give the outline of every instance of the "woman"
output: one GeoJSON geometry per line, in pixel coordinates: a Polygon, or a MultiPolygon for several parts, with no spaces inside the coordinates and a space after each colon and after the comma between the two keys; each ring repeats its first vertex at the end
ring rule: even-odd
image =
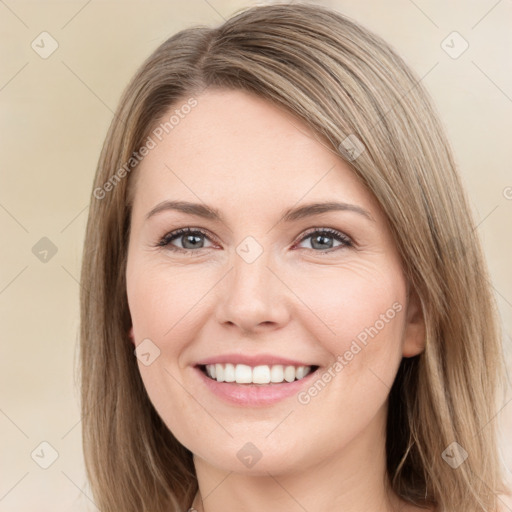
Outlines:
{"type": "Polygon", "coordinates": [[[83,441],[87,471],[98,508],[104,511],[183,511],[275,510],[414,511],[498,511],[505,488],[498,456],[495,417],[503,373],[498,322],[481,249],[451,151],[427,93],[412,72],[384,41],[341,15],[318,6],[281,4],[247,9],[215,29],[201,27],[184,30],[167,40],[147,59],[125,91],[104,144],[95,179],[83,255],[81,313],[83,441]]]}

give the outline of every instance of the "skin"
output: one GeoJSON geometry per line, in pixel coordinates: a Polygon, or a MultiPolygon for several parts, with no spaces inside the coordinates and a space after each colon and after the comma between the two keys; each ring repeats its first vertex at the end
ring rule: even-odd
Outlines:
{"type": "Polygon", "coordinates": [[[198,105],[146,156],[138,168],[127,262],[127,293],[133,326],[131,333],[135,346],[148,337],[161,353],[148,367],[138,361],[140,373],[153,405],[176,438],[193,453],[200,493],[193,502],[198,511],[260,510],[372,512],[421,510],[400,501],[385,485],[385,429],[388,395],[402,357],[412,357],[424,350],[424,323],[416,295],[408,290],[396,248],[382,210],[345,161],[314,137],[308,126],[278,107],[246,92],[209,89],[197,97],[198,105]],[[319,364],[320,376],[366,327],[372,326],[395,302],[403,307],[308,404],[300,404],[295,395],[266,408],[229,405],[209,392],[192,366],[205,357],[234,352],[256,354],[265,352],[319,364]],[[352,211],[333,211],[286,223],[280,222],[283,210],[308,203],[334,200],[354,204],[368,211],[374,221],[352,211]],[[165,199],[206,203],[222,212],[225,223],[167,209],[145,220],[148,212],[165,199]],[[200,228],[208,233],[191,246],[186,235],[174,239],[167,248],[155,245],[168,233],[183,227],[200,228]],[[253,262],[248,264],[235,250],[248,235],[257,240],[264,252],[253,262]],[[332,228],[348,236],[356,244],[350,248],[324,232],[324,246],[315,246],[311,228],[332,228]],[[260,450],[262,458],[249,469],[240,462],[236,453],[249,441],[260,450]],[[184,252],[173,252],[169,247],[184,248],[184,252]]]}

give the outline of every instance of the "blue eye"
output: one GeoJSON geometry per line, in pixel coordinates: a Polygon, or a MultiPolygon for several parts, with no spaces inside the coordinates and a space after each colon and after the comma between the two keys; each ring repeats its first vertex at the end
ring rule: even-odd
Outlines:
{"type": "MultiPolygon", "coordinates": [[[[181,252],[194,252],[195,249],[209,248],[204,246],[203,238],[209,239],[208,234],[200,229],[187,228],[183,228],[166,234],[156,245],[159,247],[167,247],[169,250],[181,252]],[[170,243],[179,238],[183,247],[178,247],[170,243]]],[[[340,248],[353,246],[352,240],[344,234],[336,230],[329,228],[315,228],[300,239],[300,243],[310,238],[312,249],[316,252],[324,253],[331,252],[340,248]],[[333,239],[341,243],[333,248],[333,242],[328,241],[333,239]]]]}
{"type": "Polygon", "coordinates": [[[344,234],[336,230],[328,228],[315,228],[302,238],[301,242],[310,238],[313,249],[321,249],[318,252],[322,253],[331,252],[339,248],[346,247],[352,247],[353,245],[352,240],[344,234]],[[333,239],[342,243],[337,247],[333,247],[329,240],[333,239]]]}
{"type": "Polygon", "coordinates": [[[202,249],[200,238],[204,237],[208,238],[207,234],[200,229],[183,228],[167,234],[158,242],[157,246],[167,247],[171,250],[173,250],[185,252],[192,248],[197,248],[202,249]],[[172,246],[171,242],[177,239],[181,239],[183,247],[172,246]]]}

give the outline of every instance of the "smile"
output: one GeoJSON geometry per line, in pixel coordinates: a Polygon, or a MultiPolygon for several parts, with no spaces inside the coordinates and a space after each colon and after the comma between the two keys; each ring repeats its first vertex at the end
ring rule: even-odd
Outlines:
{"type": "Polygon", "coordinates": [[[295,396],[314,381],[318,372],[319,366],[265,365],[251,366],[243,364],[227,363],[217,363],[205,365],[197,365],[193,367],[194,372],[211,396],[231,405],[245,407],[258,407],[269,406],[288,398],[295,396]]]}
{"type": "Polygon", "coordinates": [[[234,382],[238,384],[257,384],[261,385],[270,384],[279,384],[285,382],[291,383],[296,380],[300,380],[319,367],[315,366],[271,365],[265,365],[251,366],[244,364],[236,364],[228,363],[224,364],[218,363],[214,364],[201,365],[200,368],[208,377],[219,382],[234,382]]]}

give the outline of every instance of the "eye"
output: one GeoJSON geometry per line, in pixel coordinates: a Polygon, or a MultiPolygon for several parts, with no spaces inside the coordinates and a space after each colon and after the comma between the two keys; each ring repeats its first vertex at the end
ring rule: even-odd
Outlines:
{"type": "Polygon", "coordinates": [[[349,237],[339,231],[329,228],[313,228],[313,231],[309,231],[309,233],[301,239],[301,242],[311,238],[311,247],[314,249],[319,249],[315,252],[326,253],[344,247],[353,247],[353,242],[349,237]],[[339,246],[333,247],[333,239],[341,242],[339,246]]]}
{"type": "MultiPolygon", "coordinates": [[[[209,235],[201,229],[188,227],[176,230],[165,235],[156,245],[158,247],[167,247],[169,250],[183,252],[190,252],[196,249],[210,248],[204,246],[203,238],[210,239],[209,235]],[[177,247],[171,243],[176,240],[181,240],[182,247],[177,247]]],[[[299,240],[302,242],[311,238],[311,247],[317,252],[324,253],[331,252],[339,248],[346,247],[353,247],[353,242],[349,237],[339,231],[329,228],[314,228],[299,240]],[[333,239],[341,243],[337,246],[333,246],[333,239]]]]}
{"type": "Polygon", "coordinates": [[[188,252],[192,249],[196,249],[209,248],[203,246],[202,238],[208,238],[208,235],[202,230],[195,228],[183,228],[166,234],[156,245],[159,247],[168,247],[168,249],[175,251],[188,252]],[[182,244],[182,247],[176,247],[170,243],[179,238],[182,244]]]}

